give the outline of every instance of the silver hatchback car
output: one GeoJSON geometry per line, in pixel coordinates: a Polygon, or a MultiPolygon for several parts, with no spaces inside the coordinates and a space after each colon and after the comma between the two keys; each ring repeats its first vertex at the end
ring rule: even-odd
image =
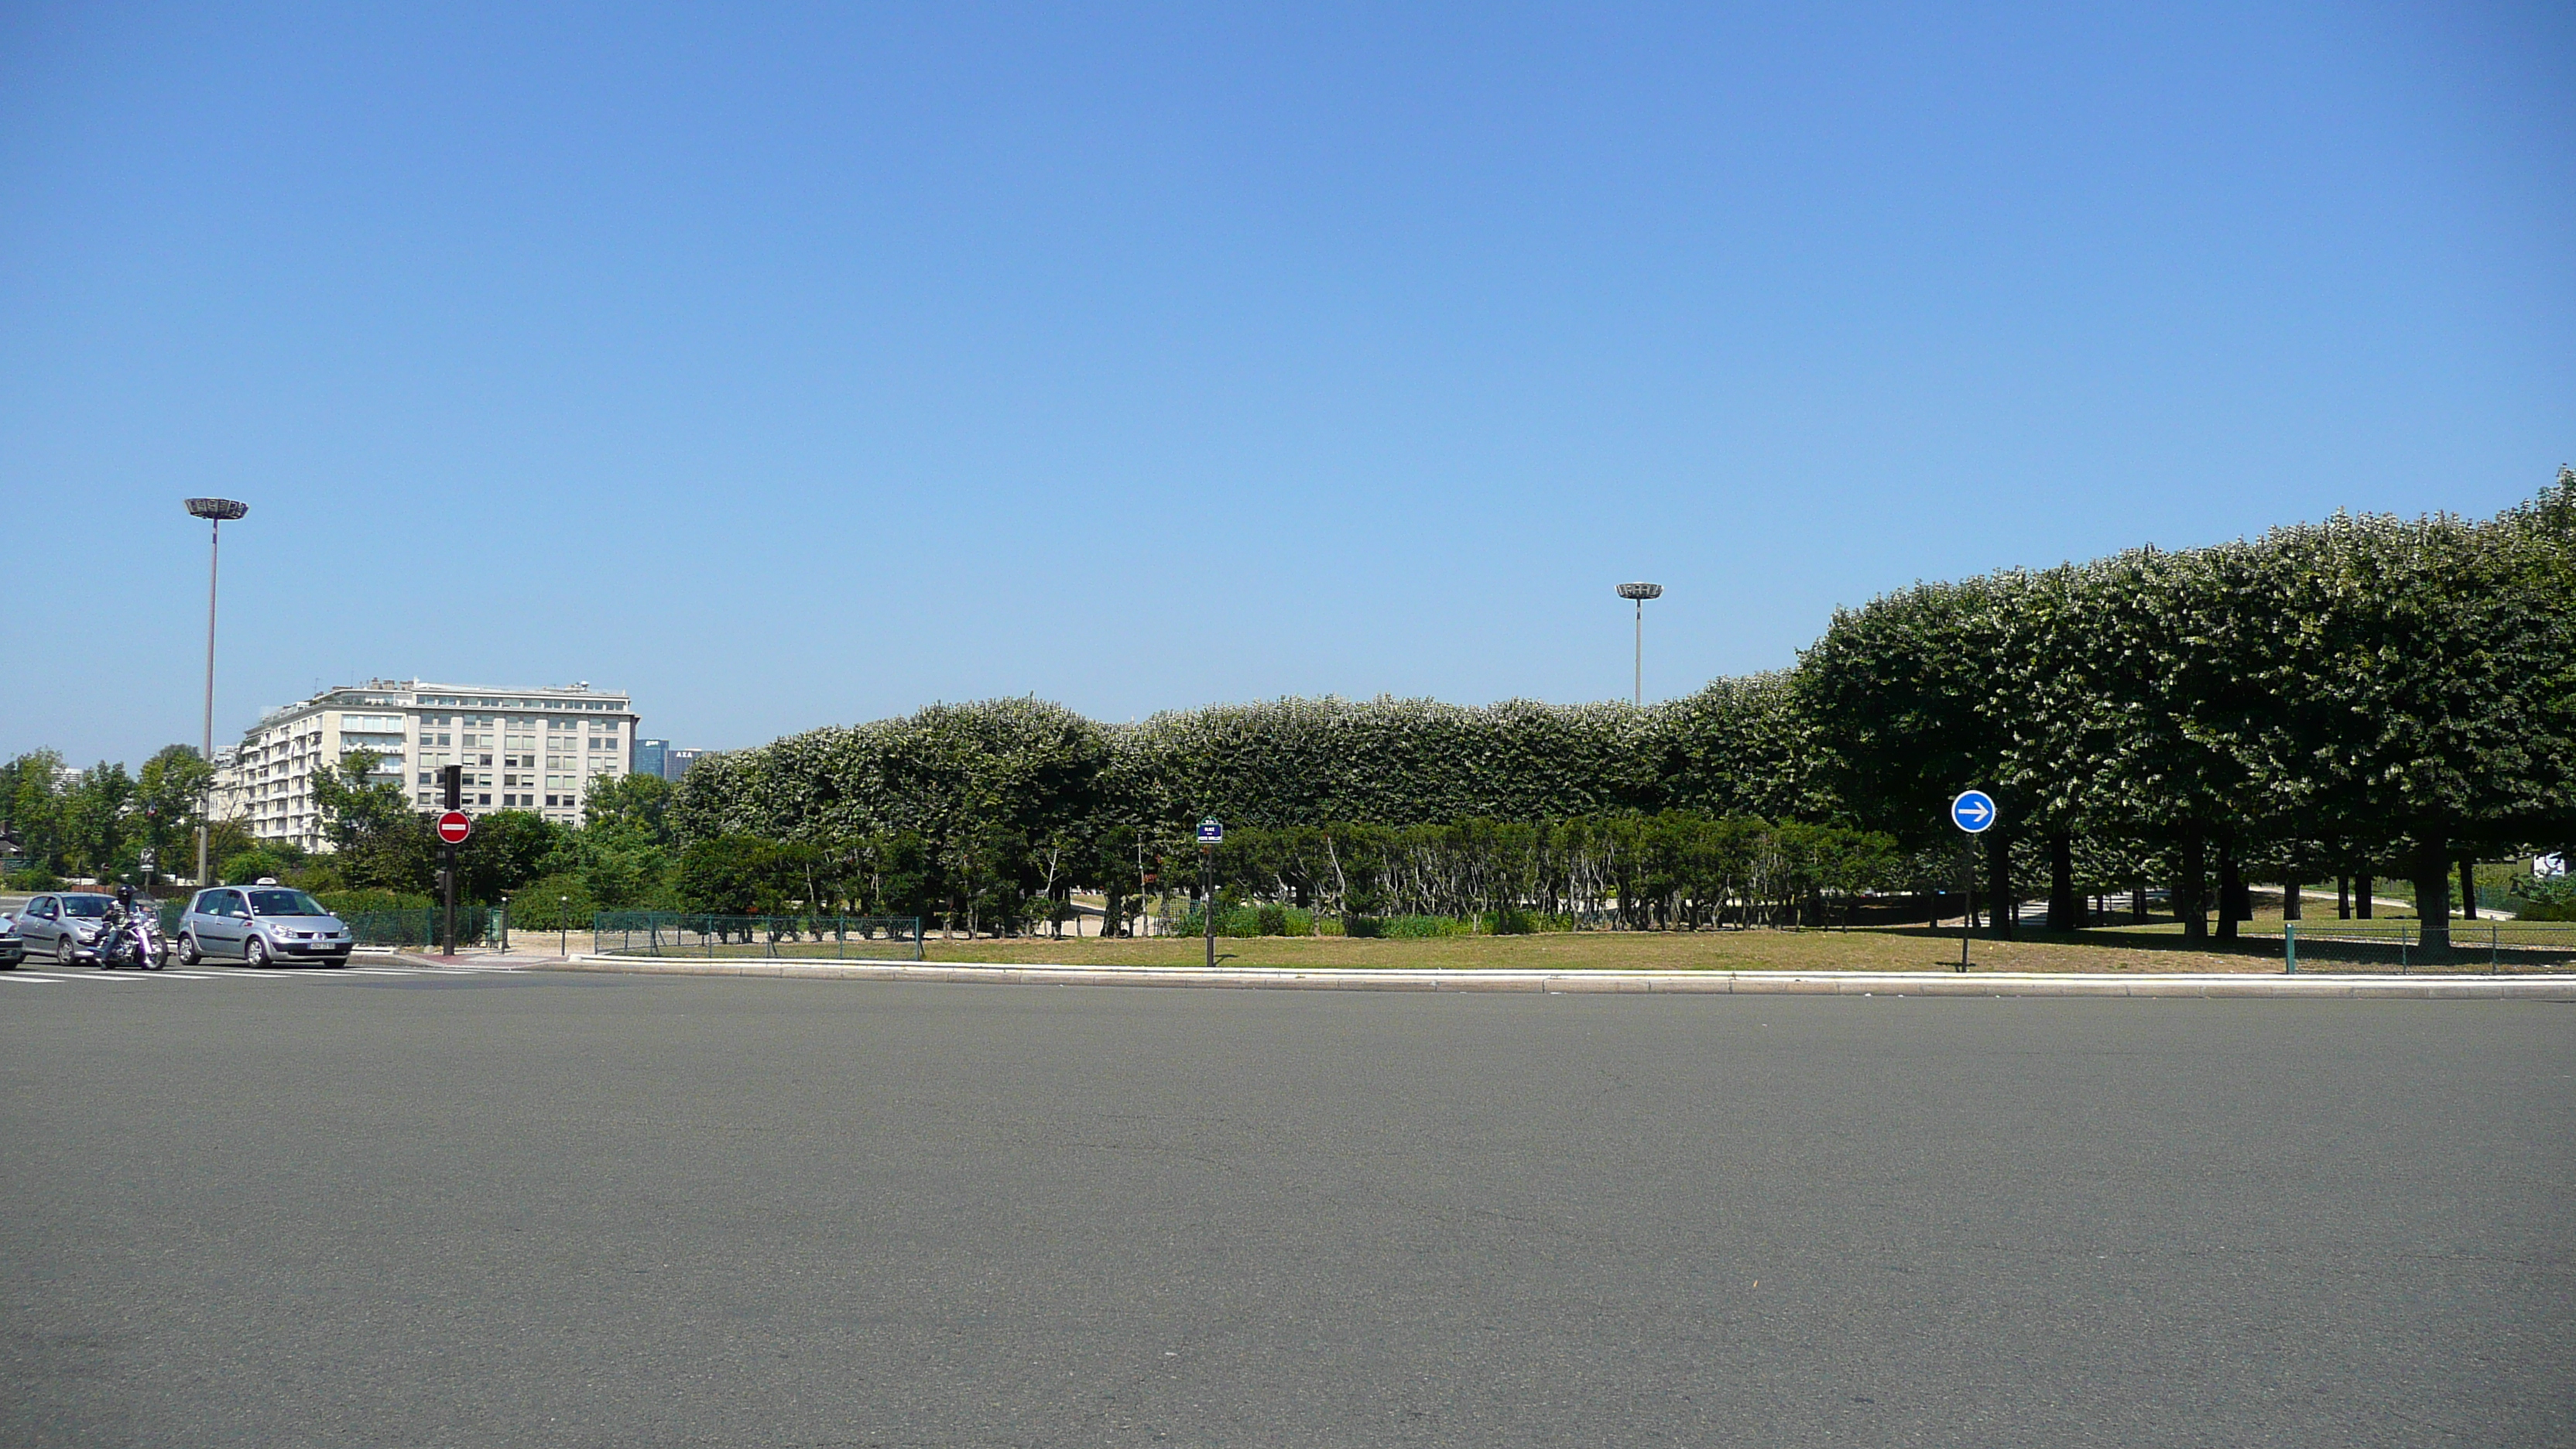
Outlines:
{"type": "Polygon", "coordinates": [[[106,913],[114,903],[114,896],[92,892],[68,892],[35,895],[15,918],[15,933],[22,939],[22,953],[67,967],[91,957],[106,913]]]}
{"type": "Polygon", "coordinates": [[[266,884],[202,890],[194,896],[180,926],[179,953],[184,964],[193,965],[210,958],[239,959],[256,968],[291,961],[316,961],[335,966],[346,966],[353,943],[348,926],[301,889],[266,884]]]}

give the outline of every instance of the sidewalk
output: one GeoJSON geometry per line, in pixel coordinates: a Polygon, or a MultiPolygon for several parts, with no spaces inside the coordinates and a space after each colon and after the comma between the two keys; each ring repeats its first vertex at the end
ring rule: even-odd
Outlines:
{"type": "Polygon", "coordinates": [[[501,952],[483,948],[467,948],[452,956],[442,955],[433,950],[421,948],[390,948],[373,953],[407,964],[446,967],[470,966],[474,967],[526,969],[562,967],[566,958],[550,953],[501,952]]]}
{"type": "Polygon", "coordinates": [[[1542,972],[1502,970],[1310,969],[1093,966],[686,959],[579,956],[540,958],[530,963],[536,969],[615,973],[1038,985],[1094,985],[1198,988],[1710,994],[1816,994],[1866,996],[1949,996],[2361,998],[2576,1001],[2576,975],[2437,976],[2384,974],[2174,975],[2045,974],[1991,972],[1643,971],[1542,972]]]}

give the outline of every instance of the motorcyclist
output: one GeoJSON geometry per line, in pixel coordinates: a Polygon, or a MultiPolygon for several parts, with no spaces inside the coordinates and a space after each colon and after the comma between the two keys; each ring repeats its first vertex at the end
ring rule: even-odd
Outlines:
{"type": "Polygon", "coordinates": [[[151,965],[144,957],[143,938],[140,928],[143,913],[137,904],[135,890],[131,884],[121,882],[116,889],[114,903],[103,913],[98,940],[98,957],[102,964],[107,964],[124,954],[116,950],[122,937],[131,942],[130,949],[138,965],[151,965]]]}

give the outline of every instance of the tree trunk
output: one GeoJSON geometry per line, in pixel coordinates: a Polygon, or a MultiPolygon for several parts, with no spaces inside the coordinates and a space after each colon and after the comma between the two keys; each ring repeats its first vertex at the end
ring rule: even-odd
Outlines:
{"type": "Polygon", "coordinates": [[[1998,830],[1988,830],[1987,835],[1987,873],[1993,936],[1997,939],[2013,938],[2016,913],[2010,863],[2010,841],[1998,830]]]}
{"type": "Polygon", "coordinates": [[[2216,938],[2222,941],[2238,940],[2238,922],[2243,915],[2242,900],[2245,891],[2233,843],[2222,841],[2218,850],[2217,872],[2218,878],[2218,901],[2216,938]]]}
{"type": "Polygon", "coordinates": [[[2047,928],[2052,931],[2074,931],[2084,926],[2082,899],[2076,893],[2073,867],[2071,834],[2061,831],[2049,834],[2051,876],[2047,928]]]}
{"type": "Polygon", "coordinates": [[[2132,920],[2134,924],[2146,924],[2149,920],[2148,887],[2142,879],[2133,884],[2132,895],[2132,920]]]}
{"type": "Polygon", "coordinates": [[[2473,856],[2463,855],[2458,862],[2461,898],[2461,915],[2464,920],[2473,920],[2477,918],[2477,904],[2473,856]]]}
{"type": "Polygon", "coordinates": [[[2351,881],[2349,875],[2339,873],[2336,879],[2337,891],[2337,919],[2350,919],[2352,914],[2351,881]]]}
{"type": "Polygon", "coordinates": [[[2283,890],[2283,913],[2285,921],[2303,921],[2303,882],[2292,881],[2285,883],[2283,890]]]}
{"type": "Polygon", "coordinates": [[[2367,873],[2355,878],[2355,912],[2359,919],[2372,919],[2374,915],[2375,878],[2367,873]]]}
{"type": "Polygon", "coordinates": [[[2197,943],[2207,941],[2206,888],[2205,837],[2196,829],[2185,833],[2180,842],[2178,875],[2173,887],[2173,903],[2178,919],[2182,922],[2184,940],[2197,943]]]}
{"type": "Polygon", "coordinates": [[[2423,953],[2428,960],[2439,960],[2447,956],[2450,944],[2450,898],[2452,860],[2436,845],[2420,848],[2411,864],[2423,953]]]}

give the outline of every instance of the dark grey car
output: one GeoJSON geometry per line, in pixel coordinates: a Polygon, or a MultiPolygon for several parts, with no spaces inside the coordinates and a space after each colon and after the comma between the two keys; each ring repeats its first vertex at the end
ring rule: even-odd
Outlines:
{"type": "Polygon", "coordinates": [[[181,960],[190,966],[207,959],[238,959],[256,967],[302,960],[344,967],[353,945],[349,928],[308,894],[295,888],[265,884],[198,891],[180,925],[178,948],[181,960]]]}
{"type": "Polygon", "coordinates": [[[69,892],[36,895],[17,917],[16,924],[25,954],[66,966],[92,956],[105,915],[115,898],[102,893],[69,892]]]}

